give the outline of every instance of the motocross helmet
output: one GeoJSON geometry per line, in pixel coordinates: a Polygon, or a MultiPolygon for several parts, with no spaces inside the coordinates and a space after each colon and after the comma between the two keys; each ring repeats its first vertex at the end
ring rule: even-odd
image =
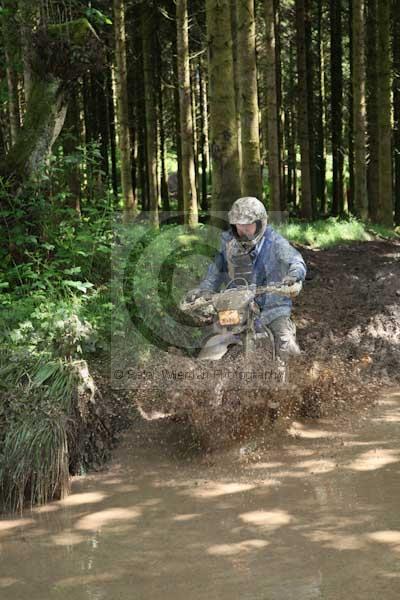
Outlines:
{"type": "Polygon", "coordinates": [[[265,208],[261,201],[254,197],[242,197],[234,202],[231,209],[228,214],[229,222],[233,235],[244,250],[251,251],[258,243],[262,238],[265,232],[267,225],[267,213],[265,208]],[[254,236],[239,236],[236,226],[238,224],[252,224],[256,223],[256,230],[254,236]]]}

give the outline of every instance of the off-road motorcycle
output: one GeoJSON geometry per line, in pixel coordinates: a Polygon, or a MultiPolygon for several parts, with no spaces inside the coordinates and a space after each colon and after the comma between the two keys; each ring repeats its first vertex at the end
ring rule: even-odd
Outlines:
{"type": "Polygon", "coordinates": [[[282,283],[272,283],[263,286],[249,285],[243,278],[238,278],[231,281],[224,290],[214,293],[205,291],[203,295],[191,301],[183,300],[180,305],[180,309],[203,325],[212,325],[212,332],[206,340],[198,355],[198,360],[221,360],[232,346],[240,346],[243,354],[247,357],[256,350],[260,343],[269,343],[272,360],[277,361],[273,332],[260,318],[260,308],[255,298],[266,293],[289,297],[298,296],[303,284],[299,281],[289,285],[282,283]]]}
{"type": "Polygon", "coordinates": [[[188,380],[189,389],[185,388],[182,381],[172,393],[160,387],[157,398],[155,392],[142,398],[137,396],[136,402],[142,415],[147,419],[167,417],[189,420],[206,443],[207,447],[214,447],[224,439],[224,434],[234,438],[245,420],[252,415],[258,420],[257,406],[261,406],[262,417],[274,421],[279,411],[279,403],[270,392],[273,388],[285,386],[288,379],[288,365],[276,353],[273,332],[259,319],[260,308],[256,301],[258,296],[268,293],[290,297],[297,296],[302,287],[301,281],[288,285],[274,282],[264,286],[249,285],[246,280],[238,278],[229,283],[225,289],[217,293],[207,292],[192,301],[183,300],[178,307],[199,325],[203,326],[207,333],[196,357],[190,357],[194,378],[188,380]],[[237,379],[235,375],[248,374],[247,367],[258,376],[260,363],[268,376],[260,385],[237,379]],[[196,377],[204,374],[211,377],[203,386],[196,377]]]}

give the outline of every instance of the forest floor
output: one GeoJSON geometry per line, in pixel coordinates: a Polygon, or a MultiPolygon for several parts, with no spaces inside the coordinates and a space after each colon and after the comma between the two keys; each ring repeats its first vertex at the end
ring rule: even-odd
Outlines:
{"type": "MultiPolygon", "coordinates": [[[[177,393],[175,381],[166,382],[161,391],[154,388],[154,381],[144,381],[140,389],[129,391],[111,390],[104,369],[96,369],[97,382],[102,393],[105,412],[111,415],[109,429],[119,431],[139,424],[142,419],[134,408],[137,403],[147,411],[147,417],[172,414],[172,419],[164,420],[166,434],[182,432],[182,443],[211,449],[234,440],[258,436],[260,428],[267,428],[269,444],[271,440],[271,421],[267,406],[272,397],[280,406],[275,432],[286,429],[296,417],[324,417],[362,410],[373,403],[380,388],[400,384],[400,241],[375,240],[369,242],[351,243],[324,250],[298,246],[308,266],[308,275],[303,291],[294,304],[293,313],[302,356],[290,365],[289,386],[273,390],[262,388],[230,393],[228,402],[215,402],[215,394],[190,382],[177,393]],[[186,422],[187,427],[176,428],[177,419],[186,422]],[[195,431],[191,442],[187,435],[188,427],[195,431]]],[[[168,368],[193,369],[194,360],[178,355],[168,354],[164,356],[168,368]]]]}

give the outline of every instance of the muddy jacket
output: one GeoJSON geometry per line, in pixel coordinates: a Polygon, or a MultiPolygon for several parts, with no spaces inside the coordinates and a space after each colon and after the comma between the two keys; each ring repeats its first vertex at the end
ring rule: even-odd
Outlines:
{"type": "MultiPolygon", "coordinates": [[[[257,246],[250,254],[252,266],[251,275],[251,282],[258,286],[281,281],[287,274],[303,281],[306,273],[306,266],[300,253],[290,245],[288,241],[274,230],[271,226],[268,226],[263,237],[257,246]]],[[[200,284],[199,288],[218,291],[222,284],[227,284],[232,278],[232,271],[230,262],[231,249],[236,240],[231,232],[224,232],[221,237],[221,248],[214,261],[209,267],[206,277],[200,284]]],[[[280,316],[289,316],[291,312],[292,301],[288,298],[272,294],[264,294],[256,299],[262,311],[261,316],[264,322],[269,323],[280,316]]]]}

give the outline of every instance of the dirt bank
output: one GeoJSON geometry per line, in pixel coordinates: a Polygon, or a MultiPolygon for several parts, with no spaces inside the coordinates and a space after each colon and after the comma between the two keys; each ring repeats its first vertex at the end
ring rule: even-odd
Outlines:
{"type": "Polygon", "coordinates": [[[298,328],[298,335],[300,343],[307,355],[331,360],[332,355],[338,355],[346,361],[361,360],[364,366],[365,377],[375,376],[382,380],[400,381],[400,242],[374,241],[336,247],[325,251],[314,251],[302,248],[302,253],[307,263],[312,278],[306,282],[304,292],[296,302],[294,313],[298,328]]]}

